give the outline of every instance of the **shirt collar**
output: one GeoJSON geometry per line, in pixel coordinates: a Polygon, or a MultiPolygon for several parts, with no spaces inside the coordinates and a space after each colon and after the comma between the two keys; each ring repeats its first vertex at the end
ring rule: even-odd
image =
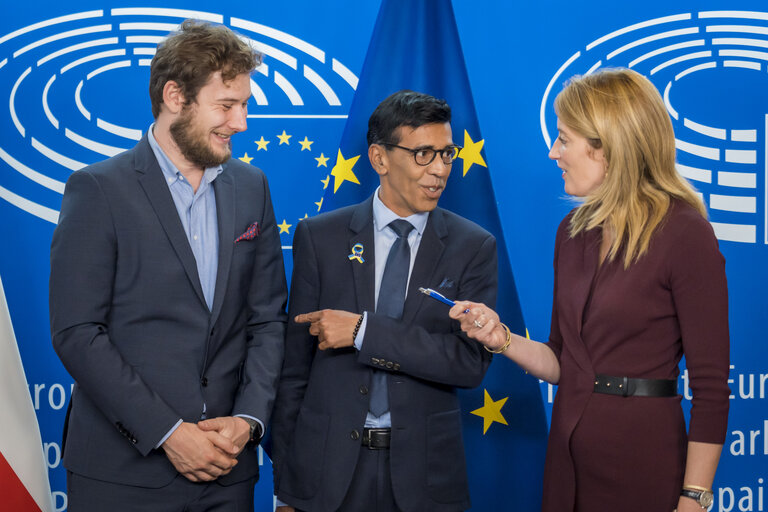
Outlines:
{"type": "MultiPolygon", "coordinates": [[[[176,167],[162,149],[154,136],[153,131],[155,125],[153,122],[148,131],[148,141],[164,176],[169,185],[175,183],[181,175],[180,171],[176,167]]],[[[203,175],[202,182],[210,184],[223,170],[223,166],[219,165],[218,166],[206,168],[203,175]]]]}
{"type": "Polygon", "coordinates": [[[426,224],[428,220],[429,212],[423,212],[414,214],[407,217],[400,217],[383,203],[379,197],[380,186],[374,192],[373,207],[374,228],[378,231],[383,231],[393,220],[400,219],[404,219],[411,223],[420,236],[423,234],[426,224]]]}

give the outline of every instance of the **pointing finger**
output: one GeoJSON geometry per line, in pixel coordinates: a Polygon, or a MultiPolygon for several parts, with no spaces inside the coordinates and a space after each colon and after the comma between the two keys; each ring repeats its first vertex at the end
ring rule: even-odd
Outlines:
{"type": "Polygon", "coordinates": [[[296,315],[294,319],[296,323],[310,323],[316,321],[320,316],[321,312],[317,311],[296,315]]]}

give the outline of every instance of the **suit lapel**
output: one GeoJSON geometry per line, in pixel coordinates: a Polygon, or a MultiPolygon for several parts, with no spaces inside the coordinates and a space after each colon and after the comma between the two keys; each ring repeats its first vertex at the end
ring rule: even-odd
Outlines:
{"type": "Polygon", "coordinates": [[[145,135],[136,148],[136,168],[139,182],[148,198],[156,215],[179,259],[197,295],[204,305],[206,304],[200,281],[195,259],[184,230],[168,186],[165,182],[162,172],[145,135]]]}
{"type": "Polygon", "coordinates": [[[427,287],[432,280],[445,247],[443,240],[447,235],[447,230],[441,209],[435,209],[430,215],[424,230],[411,274],[402,318],[404,323],[408,324],[412,322],[426,296],[418,291],[420,287],[427,287]]]}
{"type": "Polygon", "coordinates": [[[351,219],[349,227],[351,232],[348,241],[347,254],[353,254],[353,247],[357,244],[361,244],[364,250],[363,257],[365,261],[361,263],[355,259],[348,260],[352,270],[357,301],[358,311],[375,311],[375,249],[372,204],[373,196],[356,207],[351,219]]]}
{"type": "Polygon", "coordinates": [[[567,282],[562,283],[562,293],[566,293],[569,299],[562,302],[569,306],[564,313],[572,318],[574,322],[565,322],[574,326],[575,332],[572,333],[575,342],[569,345],[574,359],[585,372],[594,373],[590,356],[581,334],[584,318],[591,296],[598,271],[598,254],[600,242],[600,230],[592,229],[571,240],[574,248],[561,258],[562,264],[568,267],[565,271],[560,270],[560,275],[567,276],[567,282]]]}
{"type": "Polygon", "coordinates": [[[219,240],[219,252],[216,282],[212,312],[211,325],[215,324],[224,300],[230,269],[234,247],[235,233],[235,190],[230,173],[226,173],[226,164],[224,170],[213,182],[216,203],[219,240]]]}

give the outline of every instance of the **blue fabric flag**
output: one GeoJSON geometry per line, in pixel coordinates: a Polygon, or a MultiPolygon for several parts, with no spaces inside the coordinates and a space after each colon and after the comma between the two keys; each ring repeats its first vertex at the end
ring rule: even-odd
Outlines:
{"type": "MultiPolygon", "coordinates": [[[[321,209],[325,211],[360,202],[372,194],[380,181],[368,162],[366,136],[368,118],[378,104],[390,94],[401,89],[411,89],[445,99],[452,108],[452,125],[454,141],[464,147],[455,163],[440,202],[441,206],[474,221],[492,232],[497,238],[499,254],[499,292],[497,309],[502,319],[513,331],[522,335],[526,332],[483,148],[485,142],[480,132],[451,2],[447,0],[384,0],[380,10],[321,209]]],[[[539,384],[503,356],[496,356],[480,388],[461,392],[463,427],[473,510],[483,511],[494,510],[534,511],[540,509],[543,467],[547,430],[539,384]]]]}

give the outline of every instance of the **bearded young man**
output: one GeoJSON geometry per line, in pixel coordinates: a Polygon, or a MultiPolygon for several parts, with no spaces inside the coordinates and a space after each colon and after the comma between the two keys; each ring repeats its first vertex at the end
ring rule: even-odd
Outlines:
{"type": "Polygon", "coordinates": [[[149,88],[155,122],[134,149],[74,173],[68,181],[51,250],[50,306],[53,347],[76,382],[65,425],[64,454],[70,511],[127,510],[200,511],[253,509],[253,487],[258,477],[257,445],[269,419],[283,355],[286,290],[282,255],[266,178],[260,170],[231,158],[231,135],[245,130],[250,76],[262,57],[225,27],[187,21],[160,45],[152,62],[149,88]]]}

